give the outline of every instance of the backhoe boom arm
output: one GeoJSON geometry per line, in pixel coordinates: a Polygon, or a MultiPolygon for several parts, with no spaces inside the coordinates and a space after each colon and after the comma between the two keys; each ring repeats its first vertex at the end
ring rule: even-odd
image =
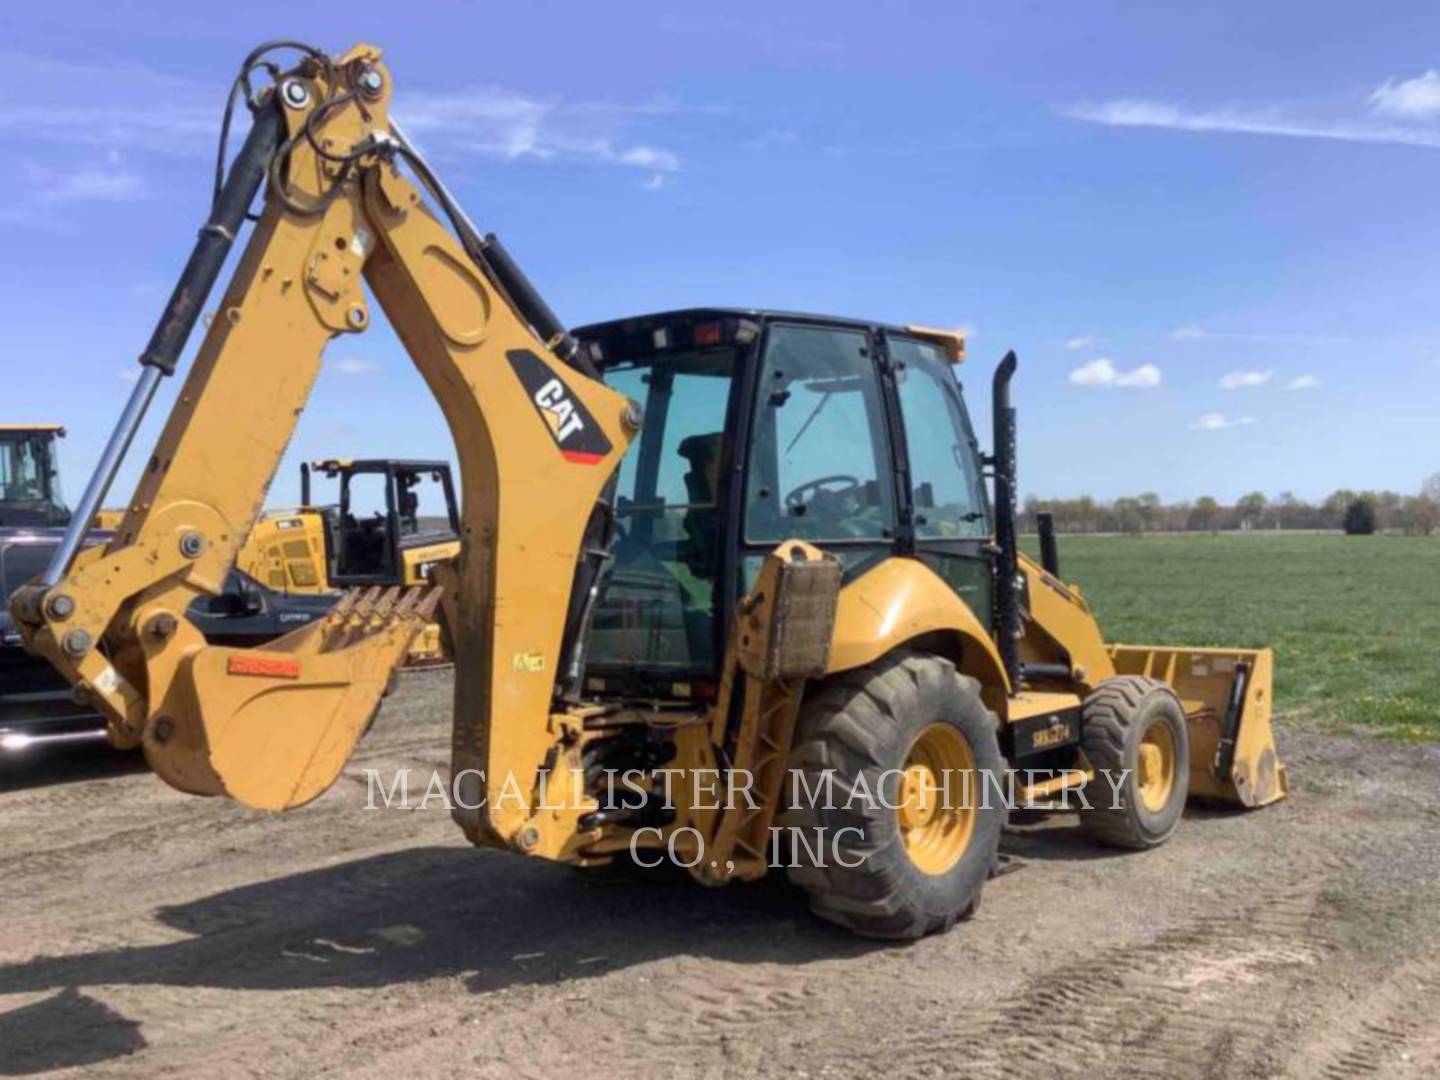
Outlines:
{"type": "Polygon", "coordinates": [[[479,240],[434,176],[388,121],[391,81],[376,49],[360,45],[334,62],[314,53],[258,101],[254,127],[145,355],[145,394],[136,394],[91,485],[99,503],[159,377],[170,373],[263,175],[270,177],[265,204],[114,539],[101,550],[66,544],[44,579],[18,593],[12,607],[30,649],[44,656],[103,710],[115,743],[142,746],[155,772],[182,790],[230,795],[253,805],[279,810],[312,799],[331,784],[367,724],[403,651],[438,599],[433,593],[351,595],[327,618],[257,650],[211,647],[184,615],[193,597],[217,592],[253,524],[333,337],[363,333],[370,321],[367,284],[439,404],[455,441],[461,476],[462,554],[452,577],[465,602],[455,606],[456,692],[453,755],[463,823],[472,838],[509,843],[525,827],[530,848],[551,843],[530,798],[544,768],[556,769],[567,735],[550,709],[575,593],[587,587],[584,537],[639,418],[629,402],[601,383],[497,242],[479,240]],[[409,161],[456,228],[448,230],[398,165],[409,161]]]}

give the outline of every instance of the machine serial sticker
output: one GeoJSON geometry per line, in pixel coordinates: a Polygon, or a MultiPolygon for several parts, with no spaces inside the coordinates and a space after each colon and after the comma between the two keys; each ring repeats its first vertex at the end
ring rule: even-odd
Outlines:
{"type": "Polygon", "coordinates": [[[519,652],[514,654],[513,665],[515,671],[526,673],[543,673],[546,668],[545,654],[538,652],[519,652]]]}
{"type": "Polygon", "coordinates": [[[611,444],[589,412],[543,359],[526,350],[512,350],[506,353],[511,366],[564,458],[572,463],[597,464],[611,451],[611,444]]]}
{"type": "Polygon", "coordinates": [[[231,675],[294,679],[298,679],[301,673],[301,665],[298,659],[268,656],[231,655],[227,662],[227,673],[231,675]]]}

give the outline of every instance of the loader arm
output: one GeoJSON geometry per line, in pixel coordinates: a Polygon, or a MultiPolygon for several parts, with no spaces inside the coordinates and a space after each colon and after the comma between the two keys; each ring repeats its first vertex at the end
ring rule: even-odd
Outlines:
{"type": "MultiPolygon", "coordinates": [[[[387,316],[445,416],[460,460],[462,518],[456,613],[453,766],[465,809],[457,812],[471,839],[510,842],[532,817],[532,791],[565,734],[550,708],[576,606],[570,602],[603,510],[601,495],[639,421],[632,406],[568,354],[574,343],[551,331],[552,316],[497,245],[489,261],[468,222],[388,117],[392,82],[377,49],[360,45],[334,62],[314,53],[258,100],[254,126],[146,354],[142,389],[171,372],[220,262],[262,175],[270,179],[261,213],[113,541],[76,557],[68,544],[43,580],[18,592],[12,606],[27,643],[103,710],[116,745],[142,745],[148,762],[168,783],[190,792],[228,795],[260,808],[281,809],[311,800],[333,782],[373,714],[395,665],[439,598],[433,594],[350,594],[330,617],[259,649],[210,646],[184,615],[194,596],[216,593],[255,520],[332,338],[363,333],[371,318],[362,279],[387,316]],[[453,228],[448,228],[398,166],[408,161],[453,228]]],[[[122,452],[151,392],[134,397],[116,437],[122,452]]],[[[530,824],[526,847],[551,846],[530,824]]],[[[91,489],[106,487],[108,454],[91,489]]]]}

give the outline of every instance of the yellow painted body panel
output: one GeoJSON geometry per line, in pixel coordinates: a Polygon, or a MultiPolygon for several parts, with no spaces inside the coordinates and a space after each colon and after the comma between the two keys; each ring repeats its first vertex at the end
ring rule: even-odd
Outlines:
{"type": "Polygon", "coordinates": [[[1096,619],[1078,589],[1046,573],[1038,563],[1021,554],[1018,567],[1026,580],[1027,609],[1023,614],[1024,635],[1021,639],[1020,657],[1024,663],[1067,662],[1077,683],[1092,688],[1103,680],[1114,676],[1116,672],[1096,619]]]}
{"type": "Polygon", "coordinates": [[[937,635],[936,644],[951,650],[960,669],[980,681],[988,705],[1004,719],[1010,687],[993,640],[976,615],[939,576],[917,559],[895,557],[886,559],[845,585],[840,593],[828,671],[832,673],[857,668],[873,662],[899,646],[926,635],[937,635]]]}
{"type": "Polygon", "coordinates": [[[328,579],[323,516],[315,510],[269,512],[257,521],[237,556],[236,567],[266,587],[282,592],[311,594],[330,591],[334,588],[328,579]]]}

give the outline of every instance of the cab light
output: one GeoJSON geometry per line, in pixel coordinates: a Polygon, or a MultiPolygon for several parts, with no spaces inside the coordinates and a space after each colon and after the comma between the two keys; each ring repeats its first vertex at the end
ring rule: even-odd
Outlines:
{"type": "Polygon", "coordinates": [[[697,324],[694,328],[694,343],[696,347],[719,345],[722,339],[722,328],[719,322],[697,324]]]}

